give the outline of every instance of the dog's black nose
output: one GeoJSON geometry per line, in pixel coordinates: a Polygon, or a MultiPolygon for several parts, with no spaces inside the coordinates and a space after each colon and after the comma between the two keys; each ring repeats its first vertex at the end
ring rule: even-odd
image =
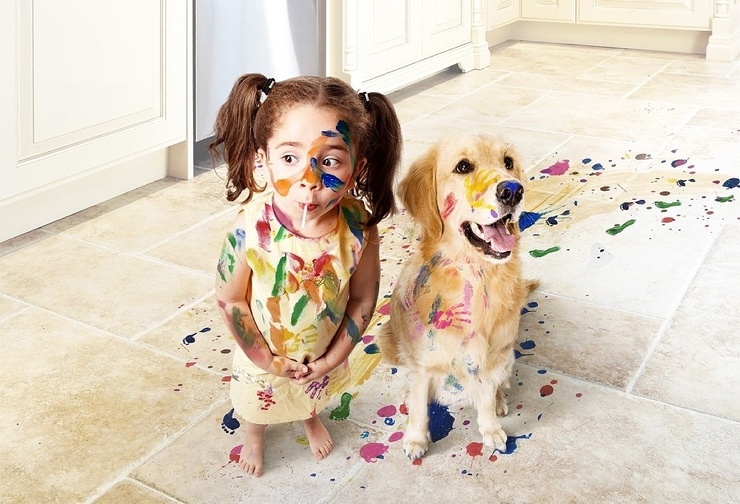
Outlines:
{"type": "Polygon", "coordinates": [[[522,200],[524,192],[524,188],[518,181],[508,180],[499,183],[496,191],[497,197],[501,203],[513,206],[517,205],[522,200]]]}

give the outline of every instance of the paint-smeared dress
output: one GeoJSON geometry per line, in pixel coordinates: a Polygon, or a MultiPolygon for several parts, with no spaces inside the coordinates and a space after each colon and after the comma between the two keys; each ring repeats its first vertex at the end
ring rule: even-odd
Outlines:
{"type": "MultiPolygon", "coordinates": [[[[310,362],[325,353],[343,318],[349,296],[349,280],[357,265],[365,248],[366,240],[363,223],[367,221],[368,214],[362,202],[346,195],[341,201],[337,229],[321,238],[304,238],[291,233],[274,216],[271,191],[257,195],[242,208],[245,233],[243,237],[247,263],[253,274],[248,300],[256,323],[274,355],[286,356],[299,362],[310,362]]],[[[347,361],[321,379],[299,386],[287,379],[268,374],[251,362],[238,346],[234,355],[231,385],[231,398],[236,413],[249,422],[260,424],[287,422],[309,418],[322,410],[333,395],[341,393],[349,383],[350,371],[347,361]]]]}

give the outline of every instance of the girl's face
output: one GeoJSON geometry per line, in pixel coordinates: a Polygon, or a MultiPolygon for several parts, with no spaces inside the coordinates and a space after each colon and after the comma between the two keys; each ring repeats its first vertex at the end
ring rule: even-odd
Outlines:
{"type": "Polygon", "coordinates": [[[357,170],[364,168],[365,160],[356,162],[347,125],[332,111],[307,105],[293,107],[283,115],[268,142],[266,151],[259,149],[258,161],[267,168],[275,191],[274,205],[279,211],[284,225],[288,225],[301,234],[308,236],[319,236],[334,229],[338,213],[337,206],[341,198],[352,188],[357,170]],[[306,213],[305,226],[301,227],[305,207],[306,213]]]}

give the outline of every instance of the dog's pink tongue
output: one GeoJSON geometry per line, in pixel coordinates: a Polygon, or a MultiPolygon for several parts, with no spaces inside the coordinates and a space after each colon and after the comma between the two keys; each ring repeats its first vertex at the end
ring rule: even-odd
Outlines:
{"type": "Polygon", "coordinates": [[[513,250],[516,245],[516,239],[515,235],[506,233],[505,224],[499,223],[492,226],[484,226],[484,235],[486,239],[488,239],[492,246],[492,248],[498,252],[505,252],[513,250]]]}

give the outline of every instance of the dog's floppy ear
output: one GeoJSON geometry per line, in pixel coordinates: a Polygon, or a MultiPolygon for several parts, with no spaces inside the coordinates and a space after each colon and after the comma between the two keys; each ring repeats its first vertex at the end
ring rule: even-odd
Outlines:
{"type": "Polygon", "coordinates": [[[436,182],[436,170],[438,151],[436,145],[412,164],[408,172],[399,185],[398,190],[401,202],[414,219],[422,226],[426,239],[437,239],[442,236],[443,228],[443,223],[438,206],[436,182]]]}

